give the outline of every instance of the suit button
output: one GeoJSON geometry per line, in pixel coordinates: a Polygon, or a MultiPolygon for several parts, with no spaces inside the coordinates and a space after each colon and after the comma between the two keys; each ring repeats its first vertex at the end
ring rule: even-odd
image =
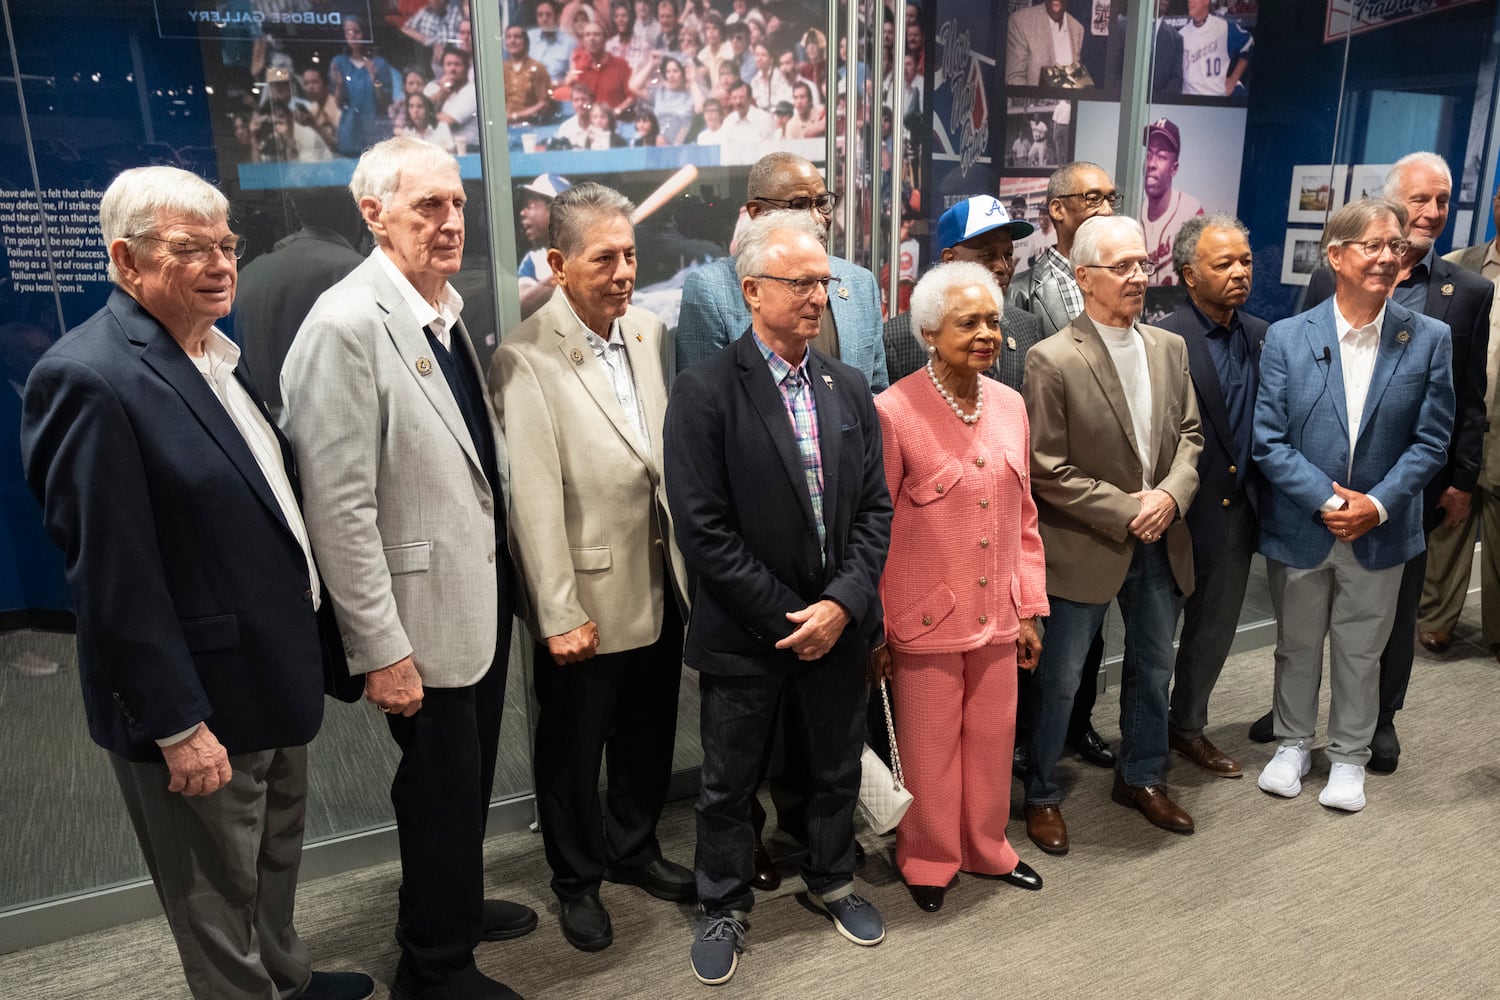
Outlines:
{"type": "Polygon", "coordinates": [[[975,457],[974,463],[976,467],[983,467],[985,464],[985,459],[982,457],[975,457]]]}
{"type": "Polygon", "coordinates": [[[930,615],[924,615],[922,619],[922,624],[925,626],[930,626],[932,623],[932,619],[930,615]]]}
{"type": "Polygon", "coordinates": [[[977,584],[981,587],[987,586],[987,577],[980,577],[977,584]]]}
{"type": "Polygon", "coordinates": [[[989,544],[989,540],[986,538],[982,538],[978,541],[981,548],[987,548],[989,544]]]}
{"type": "Polygon", "coordinates": [[[935,487],[935,492],[939,494],[945,493],[944,492],[945,487],[941,484],[937,484],[935,487]]]}
{"type": "Polygon", "coordinates": [[[983,509],[987,509],[989,505],[989,501],[986,499],[980,499],[979,506],[983,509]]]}
{"type": "Polygon", "coordinates": [[[480,506],[483,513],[487,515],[492,513],[493,507],[489,500],[482,500],[480,506]]]}
{"type": "Polygon", "coordinates": [[[1221,506],[1227,508],[1232,504],[1229,498],[1224,498],[1221,502],[1221,506]]]}
{"type": "Polygon", "coordinates": [[[654,543],[656,547],[660,548],[664,547],[664,540],[660,539],[656,539],[654,543]]]}
{"type": "Polygon", "coordinates": [[[978,622],[981,624],[986,624],[988,619],[986,615],[981,614],[978,618],[978,622]]]}
{"type": "Polygon", "coordinates": [[[304,601],[311,603],[313,599],[313,592],[310,588],[304,591],[303,596],[304,601]]]}
{"type": "Polygon", "coordinates": [[[1237,474],[1237,465],[1231,464],[1228,469],[1229,474],[1237,474]]]}
{"type": "Polygon", "coordinates": [[[493,550],[487,553],[487,561],[490,563],[494,563],[496,559],[496,554],[493,550]]]}

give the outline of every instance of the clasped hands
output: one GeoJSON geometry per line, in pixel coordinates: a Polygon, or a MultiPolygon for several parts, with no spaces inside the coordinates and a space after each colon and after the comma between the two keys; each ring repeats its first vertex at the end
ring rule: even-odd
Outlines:
{"type": "Polygon", "coordinates": [[[1152,543],[1163,537],[1165,532],[1177,517],[1177,507],[1175,499],[1168,492],[1158,489],[1152,489],[1128,494],[1141,503],[1141,510],[1128,526],[1129,532],[1143,542],[1152,543]]]}
{"type": "Polygon", "coordinates": [[[1367,495],[1347,488],[1334,481],[1332,488],[1336,496],[1344,501],[1344,505],[1336,510],[1322,512],[1320,516],[1325,526],[1341,541],[1352,542],[1380,524],[1379,510],[1367,495]]]}

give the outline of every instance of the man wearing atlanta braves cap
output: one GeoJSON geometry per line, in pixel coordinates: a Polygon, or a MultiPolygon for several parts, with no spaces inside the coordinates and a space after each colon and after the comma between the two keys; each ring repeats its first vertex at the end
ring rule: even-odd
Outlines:
{"type": "MultiPolygon", "coordinates": [[[[938,223],[935,251],[941,261],[970,261],[979,263],[993,274],[1002,291],[1007,290],[1014,272],[1013,241],[1029,236],[1034,228],[1024,220],[1013,220],[1002,203],[990,195],[980,195],[964,199],[944,212],[938,223]]],[[[1038,318],[1005,302],[1001,319],[1002,343],[995,363],[987,374],[1019,392],[1026,350],[1044,336],[1038,318]]],[[[926,364],[926,355],[912,332],[909,313],[900,313],[885,322],[884,336],[887,368],[891,384],[926,364]]]]}
{"type": "Polygon", "coordinates": [[[546,260],[549,241],[551,206],[554,199],[573,185],[565,178],[556,174],[545,173],[518,187],[519,216],[521,229],[533,248],[523,258],[518,268],[518,285],[520,297],[520,312],[523,319],[535,312],[549,299],[555,286],[552,270],[546,260]]]}
{"type": "Polygon", "coordinates": [[[1144,174],[1144,186],[1147,202],[1142,220],[1147,242],[1148,255],[1157,268],[1149,280],[1150,285],[1170,285],[1176,283],[1176,273],[1173,268],[1173,245],[1179,230],[1188,219],[1205,212],[1201,203],[1191,195],[1173,189],[1174,179],[1178,171],[1181,140],[1178,125],[1163,116],[1147,125],[1144,141],[1147,150],[1144,174]]]}

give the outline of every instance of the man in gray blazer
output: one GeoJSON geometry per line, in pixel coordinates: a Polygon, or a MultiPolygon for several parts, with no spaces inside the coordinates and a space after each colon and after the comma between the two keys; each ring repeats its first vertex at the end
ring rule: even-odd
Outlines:
{"type": "Polygon", "coordinates": [[[598,183],[583,183],[560,193],[551,206],[546,265],[559,292],[509,335],[495,356],[490,383],[515,475],[527,486],[513,497],[510,519],[535,649],[533,677],[539,707],[534,760],[538,814],[564,938],[582,951],[599,951],[613,943],[613,927],[599,896],[601,881],[632,884],[663,900],[689,903],[697,898],[691,871],[664,858],[655,834],[672,770],[682,658],[686,575],[672,532],[662,480],[662,428],[667,405],[667,335],[658,317],[630,304],[637,266],[632,204],[622,194],[598,183]],[[597,785],[607,751],[609,788],[602,812],[597,785]]]}
{"type": "Polygon", "coordinates": [[[349,186],[377,246],[366,261],[319,299],[295,338],[281,374],[287,426],[303,477],[309,534],[337,614],[351,674],[365,674],[366,697],[383,712],[402,754],[392,787],[403,871],[396,935],[402,951],[391,993],[396,1000],[500,1000],[517,994],[477,971],[472,954],[479,941],[521,936],[536,926],[536,914],[524,906],[483,898],[482,843],[498,744],[513,607],[506,533],[507,456],[475,352],[460,317],[463,301],[447,280],[462,266],[465,192],[454,157],[414,138],[397,136],[364,151],[349,186]]]}
{"type": "Polygon", "coordinates": [[[1079,62],[1084,32],[1082,24],[1066,10],[1066,0],[1044,0],[1011,14],[1007,24],[1006,61],[1005,72],[1007,86],[1039,86],[1042,70],[1049,67],[1071,65],[1079,62]],[[1060,37],[1063,47],[1071,57],[1065,62],[1058,59],[1056,36],[1060,37]]]}

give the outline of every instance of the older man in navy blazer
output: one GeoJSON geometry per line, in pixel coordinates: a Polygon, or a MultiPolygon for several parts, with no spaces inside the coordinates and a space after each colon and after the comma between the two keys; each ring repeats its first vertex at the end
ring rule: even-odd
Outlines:
{"type": "Polygon", "coordinates": [[[78,618],[78,662],[90,735],[108,757],[177,945],[192,996],[224,1000],[363,998],[373,994],[373,981],[365,975],[314,973],[292,922],[307,790],[307,748],[322,720],[325,667],[342,669],[342,658],[323,641],[317,609],[327,610],[301,513],[290,451],[243,367],[238,348],[214,325],[231,310],[243,240],[230,231],[226,197],[204,180],[181,169],[159,166],[126,170],[111,183],[100,202],[100,222],[115,288],[104,307],[54,345],[33,369],[26,387],[20,440],[28,481],[43,506],[48,533],[63,551],[78,618]]]}
{"type": "Polygon", "coordinates": [[[859,945],[876,945],[885,933],[874,907],[854,891],[853,811],[860,780],[865,694],[864,666],[873,643],[883,640],[883,618],[878,593],[892,515],[876,414],[862,375],[811,348],[824,310],[830,270],[818,227],[804,212],[763,215],[747,228],[737,263],[753,320],[738,341],[678,376],[669,403],[664,434],[665,488],[682,555],[694,582],[684,660],[700,673],[703,769],[697,808],[697,887],[704,914],[691,949],[695,975],[706,984],[725,983],[733,974],[751,906],[753,827],[751,812],[762,752],[782,695],[800,707],[802,755],[795,759],[808,791],[808,854],[802,870],[809,905],[832,918],[841,935],[859,945]]]}
{"type": "Polygon", "coordinates": [[[1454,416],[1451,343],[1446,326],[1387,299],[1408,246],[1405,208],[1381,199],[1361,199],[1338,210],[1325,228],[1324,247],[1336,281],[1334,297],[1314,309],[1270,326],[1262,359],[1254,425],[1253,457],[1267,484],[1261,508],[1261,552],[1267,557],[1270,591],[1278,622],[1273,719],[1279,749],[1258,779],[1261,789],[1286,797],[1297,796],[1310,765],[1325,636],[1330,639],[1329,780],[1318,800],[1330,808],[1356,812],[1365,805],[1364,778],[1379,709],[1380,652],[1388,639],[1404,564],[1425,547],[1420,499],[1423,487],[1444,463],[1454,416]]]}

